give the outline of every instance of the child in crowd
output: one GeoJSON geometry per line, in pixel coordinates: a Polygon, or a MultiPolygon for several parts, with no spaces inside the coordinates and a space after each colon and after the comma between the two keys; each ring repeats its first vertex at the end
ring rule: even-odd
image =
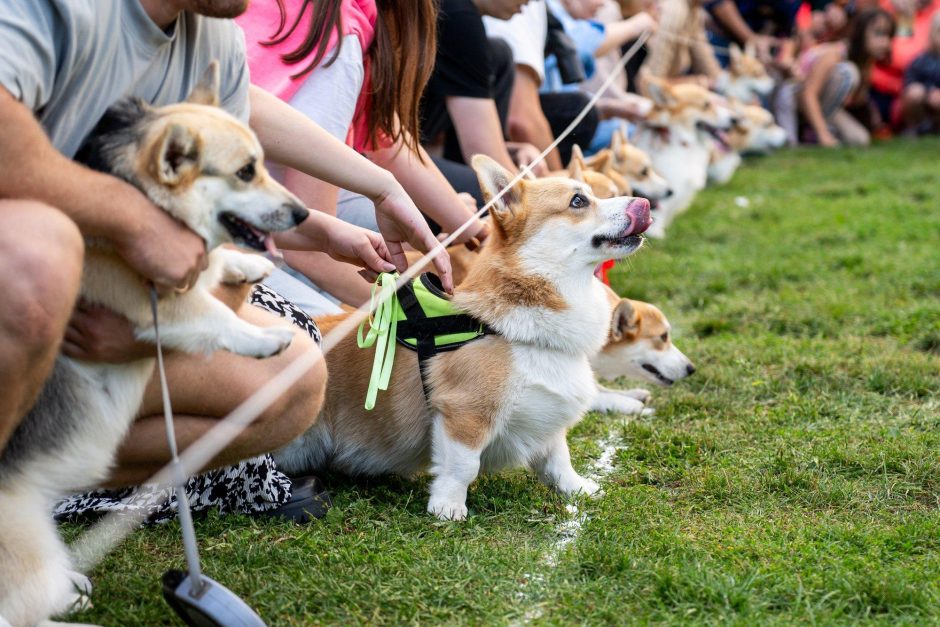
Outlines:
{"type": "Polygon", "coordinates": [[[917,57],[908,68],[905,75],[902,101],[904,124],[911,134],[940,133],[940,12],[933,15],[928,46],[927,50],[917,57]]]}
{"type": "Polygon", "coordinates": [[[878,60],[884,59],[890,52],[894,28],[894,23],[890,15],[881,9],[868,9],[855,17],[848,42],[841,41],[816,45],[805,51],[799,59],[798,78],[784,85],[778,94],[778,123],[786,129],[792,144],[798,140],[798,113],[806,120],[820,145],[830,147],[840,145],[864,146],[870,143],[870,132],[856,119],[846,111],[846,106],[865,107],[870,105],[868,95],[872,66],[878,60]]]}
{"type": "MultiPolygon", "coordinates": [[[[238,21],[245,33],[251,81],[280,97],[376,163],[393,173],[423,212],[448,233],[464,223],[476,209],[475,201],[457,195],[418,142],[418,105],[433,64],[435,44],[436,3],[432,0],[401,2],[389,0],[277,0],[273,2],[254,2],[238,21]]],[[[278,239],[288,265],[337,299],[356,307],[369,299],[370,284],[357,276],[358,269],[315,251],[312,243],[319,235],[314,227],[300,226],[297,233],[278,239]]],[[[371,201],[293,170],[283,172],[283,183],[310,206],[366,228],[378,229],[371,201]]],[[[314,314],[328,313],[331,309],[316,293],[280,271],[268,282],[290,300],[314,314]]],[[[462,234],[460,241],[486,238],[486,225],[478,220],[462,234]]]]}

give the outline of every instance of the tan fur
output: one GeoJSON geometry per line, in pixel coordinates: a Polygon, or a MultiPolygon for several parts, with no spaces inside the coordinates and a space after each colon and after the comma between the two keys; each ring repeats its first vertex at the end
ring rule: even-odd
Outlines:
{"type": "Polygon", "coordinates": [[[730,56],[728,69],[732,78],[743,76],[753,78],[764,78],[769,76],[765,67],[761,61],[757,58],[756,53],[752,44],[747,45],[743,53],[738,46],[732,44],[730,51],[730,56]]]}
{"type": "Polygon", "coordinates": [[[567,169],[560,171],[551,172],[546,176],[553,177],[562,177],[566,176],[576,181],[585,183],[590,186],[594,196],[599,199],[613,198],[619,195],[630,195],[630,189],[623,189],[607,174],[597,167],[591,168],[587,166],[582,152],[579,146],[575,145],[567,169]]]}

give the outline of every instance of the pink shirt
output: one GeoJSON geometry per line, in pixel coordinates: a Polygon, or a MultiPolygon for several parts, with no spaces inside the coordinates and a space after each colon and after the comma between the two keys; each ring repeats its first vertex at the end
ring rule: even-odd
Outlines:
{"type": "MultiPolygon", "coordinates": [[[[302,44],[312,24],[312,11],[316,9],[316,5],[307,8],[298,26],[284,42],[273,46],[265,46],[260,43],[271,39],[276,32],[280,23],[280,12],[275,0],[253,0],[245,13],[235,20],[245,33],[247,58],[252,83],[276,95],[283,100],[289,101],[309,75],[291,78],[307,66],[308,58],[292,65],[283,62],[280,55],[292,52],[302,44]]],[[[373,42],[377,12],[375,0],[343,0],[340,7],[342,27],[341,32],[333,31],[330,35],[327,51],[333,50],[342,36],[356,35],[363,50],[365,77],[351,128],[347,137],[347,144],[359,151],[367,150],[368,127],[370,80],[369,62],[367,51],[373,42]]],[[[294,22],[303,5],[303,0],[284,0],[287,16],[285,28],[289,28],[294,22]]],[[[329,51],[322,62],[327,62],[331,56],[329,51]]]]}

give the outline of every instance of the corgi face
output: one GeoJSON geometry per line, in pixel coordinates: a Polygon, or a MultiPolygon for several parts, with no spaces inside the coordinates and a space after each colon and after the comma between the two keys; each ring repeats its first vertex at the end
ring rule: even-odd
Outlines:
{"type": "Polygon", "coordinates": [[[647,89],[655,105],[650,116],[651,122],[665,126],[683,126],[690,129],[699,128],[708,128],[726,130],[731,127],[732,114],[728,108],[719,106],[711,92],[701,86],[690,83],[674,85],[648,78],[647,89]]]}
{"type": "Polygon", "coordinates": [[[747,153],[766,154],[772,150],[781,148],[786,144],[787,138],[785,130],[776,124],[771,113],[762,107],[751,105],[738,105],[737,110],[738,114],[736,122],[728,134],[731,147],[738,152],[747,153]]]}
{"type": "Polygon", "coordinates": [[[627,299],[618,299],[614,296],[616,301],[611,320],[608,342],[599,354],[591,361],[596,373],[604,379],[612,380],[622,376],[628,378],[667,386],[694,373],[695,369],[692,363],[672,342],[670,325],[660,310],[651,304],[627,299]]]}
{"type": "Polygon", "coordinates": [[[773,89],[774,85],[773,79],[768,74],[765,67],[757,57],[752,43],[748,45],[743,52],[736,44],[731,44],[730,49],[729,75],[732,87],[731,92],[744,100],[749,101],[755,97],[764,97],[769,95],[773,89]]]}
{"type": "Polygon", "coordinates": [[[586,183],[591,189],[593,195],[600,200],[612,198],[622,194],[612,179],[600,172],[586,167],[582,151],[579,146],[574,145],[572,157],[567,169],[568,177],[579,182],[586,183]]]}
{"type": "MultiPolygon", "coordinates": [[[[592,269],[600,260],[623,258],[639,249],[643,241],[642,234],[651,224],[648,200],[631,197],[618,197],[602,200],[594,197],[587,184],[564,178],[544,178],[531,181],[522,180],[515,184],[491,209],[494,225],[494,242],[487,241],[487,248],[496,246],[515,249],[524,266],[532,266],[549,273],[553,267],[564,270],[576,267],[592,269]]],[[[473,166],[479,178],[484,197],[488,202],[507,186],[513,176],[489,157],[478,155],[473,158],[473,166]]]]}
{"type": "Polygon", "coordinates": [[[251,130],[218,107],[218,86],[217,63],[213,63],[186,103],[144,110],[135,130],[139,133],[137,145],[126,145],[127,155],[136,154],[134,163],[125,163],[126,173],[160,206],[202,236],[210,249],[228,241],[250,249],[275,251],[271,232],[292,228],[304,220],[309,212],[297,198],[271,177],[265,168],[261,146],[251,130]]]}
{"type": "Polygon", "coordinates": [[[667,181],[653,168],[651,159],[646,152],[630,144],[622,130],[618,129],[613,136],[610,150],[611,156],[610,163],[628,182],[636,195],[648,199],[653,209],[657,207],[659,201],[664,199],[671,195],[672,191],[667,181]]]}

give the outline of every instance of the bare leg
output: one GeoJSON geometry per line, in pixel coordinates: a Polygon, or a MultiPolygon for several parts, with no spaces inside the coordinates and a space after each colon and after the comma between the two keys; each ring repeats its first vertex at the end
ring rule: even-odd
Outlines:
{"type": "Polygon", "coordinates": [[[18,424],[34,403],[53,366],[79,289],[83,254],[83,241],[77,228],[63,213],[34,201],[0,200],[0,267],[3,271],[3,296],[0,314],[0,377],[4,382],[4,390],[0,397],[0,452],[18,424]]]}
{"type": "MultiPolygon", "coordinates": [[[[297,328],[293,342],[286,351],[274,357],[258,360],[220,351],[209,357],[175,354],[167,356],[166,368],[175,418],[176,434],[181,451],[190,445],[291,362],[306,352],[319,350],[309,336],[297,328]]],[[[314,423],[323,400],[326,378],[326,366],[322,359],[304,377],[270,407],[206,467],[217,468],[279,448],[304,432],[314,423]]],[[[118,453],[118,465],[107,484],[113,486],[136,484],[146,480],[170,460],[163,422],[159,383],[156,372],[146,391],[140,415],[118,453]]],[[[246,303],[239,310],[239,317],[259,326],[285,325],[283,319],[246,303]]]]}
{"type": "Polygon", "coordinates": [[[927,96],[927,91],[923,85],[919,83],[912,83],[906,86],[902,94],[902,108],[904,121],[906,128],[916,129],[919,124],[923,121],[926,115],[925,107],[927,96]]]}

